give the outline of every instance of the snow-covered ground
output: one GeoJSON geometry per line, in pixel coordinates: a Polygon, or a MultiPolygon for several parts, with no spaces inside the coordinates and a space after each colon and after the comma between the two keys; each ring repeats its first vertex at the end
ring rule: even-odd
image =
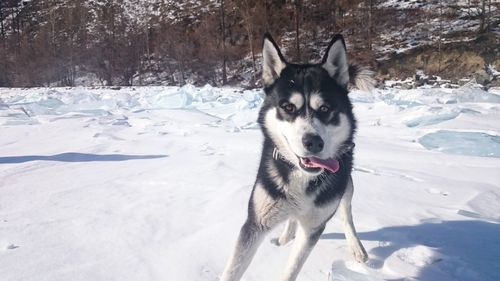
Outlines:
{"type": "MultiPolygon", "coordinates": [[[[470,42],[475,40],[481,25],[480,18],[483,12],[478,1],[462,0],[385,0],[380,2],[377,8],[382,9],[386,9],[386,13],[393,15],[395,21],[390,25],[384,27],[380,34],[380,40],[375,41],[373,46],[376,51],[378,60],[386,60],[391,58],[395,54],[405,53],[423,46],[435,46],[437,49],[438,43],[446,45],[451,43],[470,42]],[[405,21],[405,24],[401,24],[401,20],[405,21]]],[[[497,23],[500,19],[500,14],[497,7],[500,2],[499,0],[492,0],[485,8],[485,12],[491,19],[493,33],[498,35],[497,31],[498,27],[497,23]]]]}
{"type": "MultiPolygon", "coordinates": [[[[130,280],[215,281],[223,268],[246,215],[246,206],[259,160],[261,135],[255,123],[257,111],[263,97],[260,91],[185,86],[181,88],[169,87],[124,88],[117,90],[96,88],[0,89],[0,280],[93,280],[130,280]]],[[[333,218],[302,271],[298,280],[330,281],[425,280],[498,280],[500,269],[500,90],[481,91],[472,84],[456,89],[378,90],[374,93],[351,92],[359,122],[354,173],[355,191],[353,211],[359,235],[371,257],[366,266],[357,264],[349,254],[339,219],[333,218]]],[[[279,248],[265,241],[244,277],[248,281],[276,280],[284,266],[291,245],[279,248]]]]}

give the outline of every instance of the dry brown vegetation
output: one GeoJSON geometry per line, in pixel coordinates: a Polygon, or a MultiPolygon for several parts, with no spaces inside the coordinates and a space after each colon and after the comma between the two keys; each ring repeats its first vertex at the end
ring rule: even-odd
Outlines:
{"type": "MultiPolygon", "coordinates": [[[[136,85],[156,83],[175,85],[188,83],[200,84],[209,83],[213,85],[234,84],[252,87],[259,84],[259,59],[262,35],[269,31],[283,45],[288,57],[293,61],[319,60],[321,49],[335,33],[344,33],[348,38],[349,48],[355,59],[375,66],[380,63],[381,52],[374,47],[384,44],[399,44],[397,40],[386,42],[379,37],[384,32],[412,25],[426,20],[421,9],[411,9],[403,11],[379,8],[380,0],[323,0],[319,1],[223,0],[176,1],[162,0],[150,1],[142,14],[130,7],[133,1],[117,0],[0,0],[0,86],[23,86],[63,85],[72,86],[80,83],[79,77],[89,77],[105,85],[136,85]]],[[[481,30],[477,33],[486,33],[492,24],[486,14],[470,16],[481,19],[481,30]]],[[[476,1],[472,4],[487,11],[489,0],[476,1]]],[[[440,13],[444,17],[451,15],[440,13]]]]}

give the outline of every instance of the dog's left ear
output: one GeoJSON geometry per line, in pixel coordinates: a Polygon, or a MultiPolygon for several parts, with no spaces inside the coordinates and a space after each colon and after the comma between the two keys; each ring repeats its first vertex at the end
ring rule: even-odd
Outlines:
{"type": "Polygon", "coordinates": [[[347,60],[347,56],[345,42],[341,34],[337,34],[333,38],[328,47],[321,63],[322,66],[337,83],[341,86],[347,89],[349,81],[349,66],[347,60]]]}

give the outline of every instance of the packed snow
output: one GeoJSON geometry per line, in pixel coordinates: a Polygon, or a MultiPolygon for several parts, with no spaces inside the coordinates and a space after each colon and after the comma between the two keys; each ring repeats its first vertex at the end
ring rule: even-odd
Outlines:
{"type": "MultiPolygon", "coordinates": [[[[182,87],[90,88],[64,88],[0,89],[0,280],[135,280],[214,281],[222,271],[246,216],[247,204],[258,165],[262,136],[255,121],[264,94],[259,90],[186,86],[182,87]]],[[[353,213],[359,235],[371,259],[365,264],[357,264],[350,255],[339,219],[332,219],[302,270],[298,280],[324,281],[437,280],[497,280],[500,267],[500,89],[485,91],[470,84],[457,89],[376,90],[372,93],[356,91],[350,93],[359,123],[355,152],[353,213]]],[[[267,242],[282,229],[278,228],[264,242],[242,280],[249,281],[277,280],[284,267],[291,245],[279,248],[267,242]]]]}

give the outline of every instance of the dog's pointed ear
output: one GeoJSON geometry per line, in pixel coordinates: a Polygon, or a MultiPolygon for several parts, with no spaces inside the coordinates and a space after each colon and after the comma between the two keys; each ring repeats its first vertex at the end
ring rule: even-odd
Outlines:
{"type": "Polygon", "coordinates": [[[342,35],[338,34],[334,36],[328,47],[321,63],[322,66],[329,74],[341,87],[347,88],[349,81],[349,67],[347,57],[345,42],[342,35]]]}
{"type": "Polygon", "coordinates": [[[264,37],[262,55],[263,53],[263,66],[262,77],[264,86],[267,87],[271,85],[278,79],[280,75],[282,70],[286,67],[286,62],[277,45],[274,41],[269,33],[266,33],[264,37]]]}

